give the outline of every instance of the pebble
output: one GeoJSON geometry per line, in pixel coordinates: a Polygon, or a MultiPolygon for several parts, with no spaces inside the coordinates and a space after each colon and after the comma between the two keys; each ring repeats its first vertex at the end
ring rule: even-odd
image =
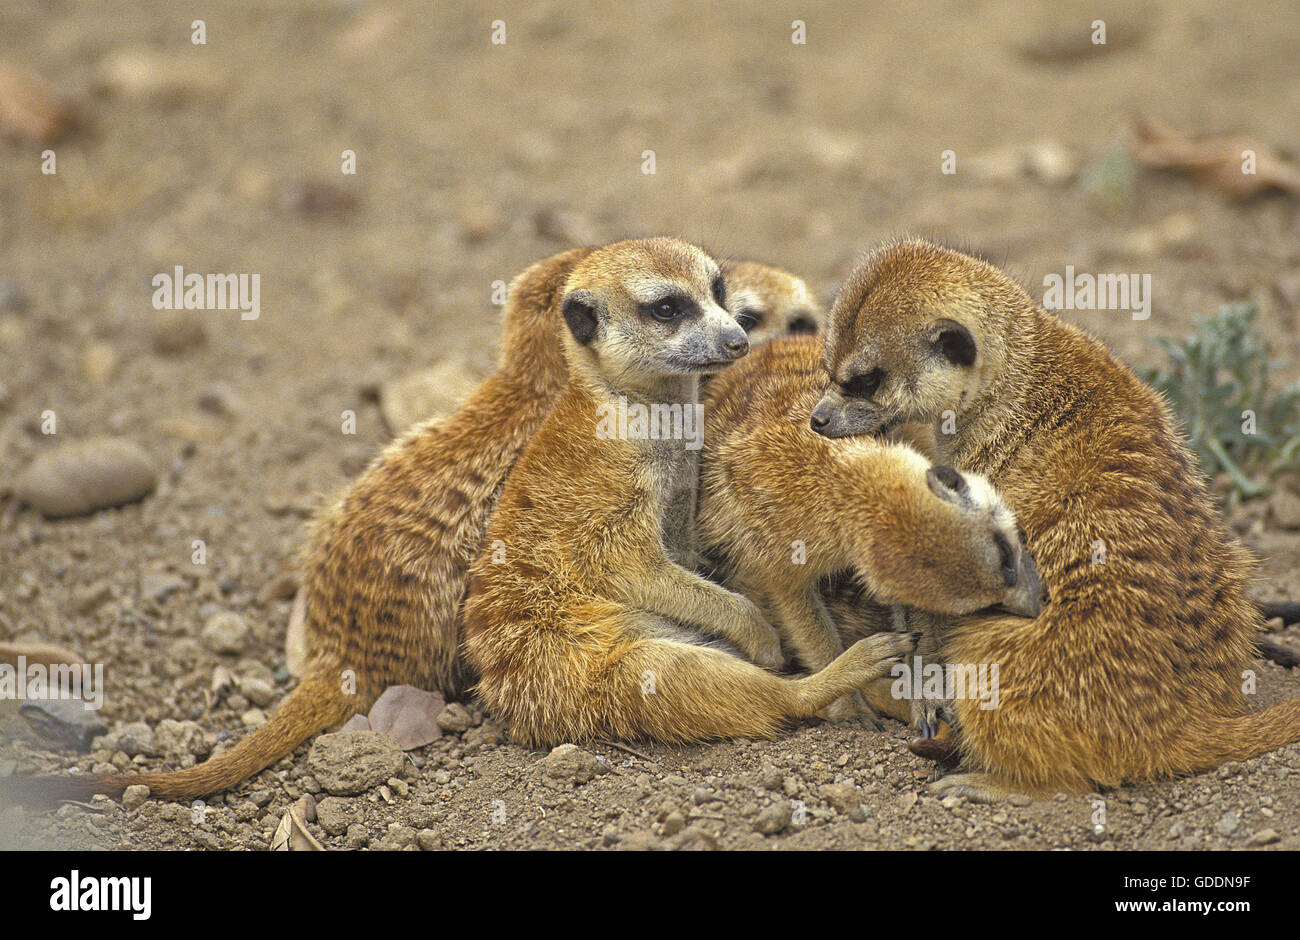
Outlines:
{"type": "Polygon", "coordinates": [[[174,103],[189,98],[211,96],[223,90],[229,77],[218,61],[194,53],[164,52],[141,48],[118,50],[108,55],[99,66],[100,82],[111,94],[158,103],[174,103]]]}
{"type": "Polygon", "coordinates": [[[380,387],[380,411],[390,433],[399,434],[416,423],[451,413],[476,387],[478,378],[468,367],[463,359],[448,358],[428,368],[387,381],[380,387]]]}
{"type": "Polygon", "coordinates": [[[428,851],[436,851],[444,847],[441,836],[435,831],[431,829],[420,829],[416,835],[416,842],[421,850],[428,851]]]}
{"type": "Polygon", "coordinates": [[[1285,487],[1278,486],[1270,498],[1269,503],[1270,512],[1274,523],[1281,528],[1289,530],[1300,529],[1300,497],[1285,487]]]}
{"type": "Polygon", "coordinates": [[[203,321],[193,310],[164,310],[157,313],[151,328],[151,339],[154,350],[162,355],[176,355],[206,342],[206,332],[203,321]]]}
{"type": "Polygon", "coordinates": [[[138,784],[126,787],[123,793],[122,802],[123,806],[129,809],[137,808],[146,802],[150,796],[150,790],[147,786],[138,784]]]}
{"type": "Polygon", "coordinates": [[[325,797],[316,804],[316,817],[318,822],[325,831],[333,835],[341,835],[347,831],[352,822],[351,801],[335,797],[325,797]]]}
{"type": "Polygon", "coordinates": [[[437,724],[444,732],[453,733],[461,733],[469,729],[472,725],[472,719],[467,709],[459,703],[448,703],[437,717],[437,724]]]}
{"type": "Polygon", "coordinates": [[[1220,835],[1229,836],[1236,832],[1240,825],[1240,818],[1235,812],[1226,812],[1220,818],[1214,827],[1220,835]]]}
{"type": "Polygon", "coordinates": [[[278,696],[276,689],[269,683],[262,679],[255,677],[246,677],[238,681],[239,692],[253,704],[261,708],[265,708],[275,701],[278,696]]]}
{"type": "Polygon", "coordinates": [[[107,732],[107,725],[99,719],[97,711],[87,709],[80,699],[34,699],[24,702],[18,709],[19,714],[38,737],[47,743],[70,748],[83,753],[89,752],[93,739],[107,732]]]}
{"type": "Polygon", "coordinates": [[[544,776],[555,780],[570,781],[579,784],[586,783],[599,773],[608,772],[609,766],[607,762],[602,766],[602,762],[594,755],[569,742],[556,747],[544,758],[538,764],[544,776]]]}
{"type": "Polygon", "coordinates": [[[115,374],[119,363],[119,357],[113,346],[102,342],[91,342],[82,351],[81,363],[83,375],[94,385],[107,386],[115,374]]]}
{"type": "Polygon", "coordinates": [[[355,823],[348,826],[346,834],[346,843],[349,848],[356,849],[366,848],[370,842],[370,837],[368,832],[364,826],[358,823],[355,823]]]}
{"type": "Polygon", "coordinates": [[[264,711],[258,708],[252,708],[243,712],[240,716],[241,723],[246,727],[253,729],[263,726],[267,721],[267,717],[264,711]]]}
{"type": "Polygon", "coordinates": [[[753,829],[757,832],[767,835],[777,834],[786,829],[790,823],[792,815],[792,808],[790,802],[782,800],[774,803],[760,811],[753,823],[753,829]]]}
{"type": "Polygon", "coordinates": [[[1256,832],[1249,837],[1246,842],[1246,846],[1261,846],[1273,844],[1279,842],[1281,838],[1280,834],[1275,830],[1271,828],[1264,828],[1256,832]]]}
{"type": "Polygon", "coordinates": [[[213,615],[205,622],[200,635],[201,642],[211,651],[221,654],[236,654],[243,652],[251,637],[251,629],[243,617],[234,612],[224,611],[213,615]]]}
{"type": "Polygon", "coordinates": [[[818,791],[820,796],[840,813],[849,814],[862,803],[861,795],[856,786],[845,783],[834,783],[830,784],[823,784],[818,791]]]}
{"type": "Polygon", "coordinates": [[[379,785],[400,772],[403,760],[403,751],[395,740],[387,735],[370,732],[339,732],[319,736],[313,743],[307,759],[308,768],[324,790],[335,795],[349,795],[363,792],[379,785]]]}
{"type": "Polygon", "coordinates": [[[153,492],[157,481],[156,471],[148,454],[131,441],[110,437],[93,437],[84,440],[60,444],[39,454],[18,477],[13,489],[20,502],[31,506],[50,518],[86,515],[101,509],[118,506],[139,500],[153,492]]]}
{"type": "Polygon", "coordinates": [[[685,828],[686,822],[686,818],[680,811],[674,810],[664,818],[661,829],[661,835],[665,837],[670,837],[680,832],[685,828]]]}

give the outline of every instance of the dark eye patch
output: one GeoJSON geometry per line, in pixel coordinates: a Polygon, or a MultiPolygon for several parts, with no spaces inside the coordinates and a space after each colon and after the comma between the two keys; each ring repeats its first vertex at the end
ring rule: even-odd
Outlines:
{"type": "Polygon", "coordinates": [[[747,333],[754,329],[762,323],[762,311],[756,308],[745,308],[735,315],[738,324],[747,333]]]}
{"type": "Polygon", "coordinates": [[[720,273],[715,278],[712,284],[712,294],[715,301],[719,306],[725,306],[726,296],[727,296],[725,280],[720,273]]]}
{"type": "Polygon", "coordinates": [[[1000,556],[999,560],[1003,579],[1006,586],[1012,587],[1016,584],[1017,576],[1014,553],[1008,540],[1000,533],[994,533],[994,541],[1000,556]]]}
{"type": "Polygon", "coordinates": [[[883,370],[878,367],[867,372],[858,374],[853,376],[841,386],[843,393],[848,396],[859,398],[869,398],[877,391],[884,376],[883,370]]]}
{"type": "Polygon", "coordinates": [[[698,313],[699,309],[694,300],[682,294],[670,293],[648,304],[644,304],[639,307],[639,311],[642,315],[660,322],[672,322],[698,313]]]}

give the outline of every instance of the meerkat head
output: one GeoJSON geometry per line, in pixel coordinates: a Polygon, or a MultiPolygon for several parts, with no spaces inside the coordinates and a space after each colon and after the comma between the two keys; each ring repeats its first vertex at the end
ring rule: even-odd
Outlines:
{"type": "Polygon", "coordinates": [[[726,307],[726,284],[716,261],[699,248],[671,237],[623,241],[597,249],[577,264],[567,280],[560,308],[568,328],[566,347],[571,365],[620,386],[635,385],[666,378],[714,373],[749,352],[747,335],[726,307]]]}
{"type": "Polygon", "coordinates": [[[781,335],[818,333],[825,324],[825,311],[804,280],[782,269],[752,261],[727,261],[722,263],[722,271],[727,284],[728,307],[747,334],[751,345],[758,345],[781,335]]]}
{"type": "Polygon", "coordinates": [[[1010,331],[1036,304],[1006,274],[982,261],[923,241],[909,240],[876,250],[854,269],[832,305],[824,357],[829,386],[811,416],[811,428],[828,437],[881,434],[904,422],[939,420],[949,411],[958,416],[981,400],[1003,371],[1010,331]]]}
{"type": "Polygon", "coordinates": [[[943,549],[970,553],[975,562],[962,567],[962,574],[948,586],[953,593],[948,612],[958,614],[998,605],[1013,613],[1034,617],[1041,612],[1046,592],[1034,560],[1024,546],[1014,514],[987,478],[975,473],[960,473],[950,466],[938,465],[926,470],[926,481],[932,494],[958,513],[963,522],[959,542],[943,549]]]}

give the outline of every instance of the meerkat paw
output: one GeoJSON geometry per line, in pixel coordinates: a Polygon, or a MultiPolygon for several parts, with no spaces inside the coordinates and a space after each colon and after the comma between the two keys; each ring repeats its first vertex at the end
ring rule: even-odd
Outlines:
{"type": "Polygon", "coordinates": [[[991,803],[1000,802],[1019,793],[1006,787],[989,774],[981,773],[958,773],[945,776],[929,784],[926,789],[930,794],[941,797],[952,796],[964,796],[973,802],[982,803],[991,803]]]}
{"type": "Polygon", "coordinates": [[[826,708],[822,717],[830,721],[838,721],[860,719],[865,720],[873,730],[882,731],[884,727],[877,714],[870,706],[860,692],[853,692],[838,699],[826,708]]]}
{"type": "Polygon", "coordinates": [[[778,670],[784,666],[785,658],[779,633],[763,615],[757,606],[747,602],[746,621],[733,639],[749,659],[757,665],[767,669],[778,670]]]}
{"type": "Polygon", "coordinates": [[[910,699],[911,722],[920,737],[929,739],[937,736],[941,726],[944,722],[955,728],[950,700],[923,699],[910,699]]]}

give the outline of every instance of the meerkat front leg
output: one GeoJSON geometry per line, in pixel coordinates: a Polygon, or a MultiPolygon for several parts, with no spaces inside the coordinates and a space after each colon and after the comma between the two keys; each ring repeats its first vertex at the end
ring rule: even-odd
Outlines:
{"type": "MultiPolygon", "coordinates": [[[[839,634],[823,602],[817,582],[813,580],[794,593],[770,592],[770,601],[786,636],[803,666],[811,672],[820,671],[845,650],[839,634]]],[[[842,720],[860,717],[869,721],[877,731],[883,729],[878,716],[859,692],[855,691],[834,701],[826,710],[826,717],[831,720],[842,720]]]]}
{"type": "Polygon", "coordinates": [[[719,635],[733,643],[754,663],[765,668],[778,669],[785,663],[779,634],[753,602],[719,585],[708,581],[661,556],[651,568],[626,581],[623,602],[696,627],[708,633],[719,635]]]}

